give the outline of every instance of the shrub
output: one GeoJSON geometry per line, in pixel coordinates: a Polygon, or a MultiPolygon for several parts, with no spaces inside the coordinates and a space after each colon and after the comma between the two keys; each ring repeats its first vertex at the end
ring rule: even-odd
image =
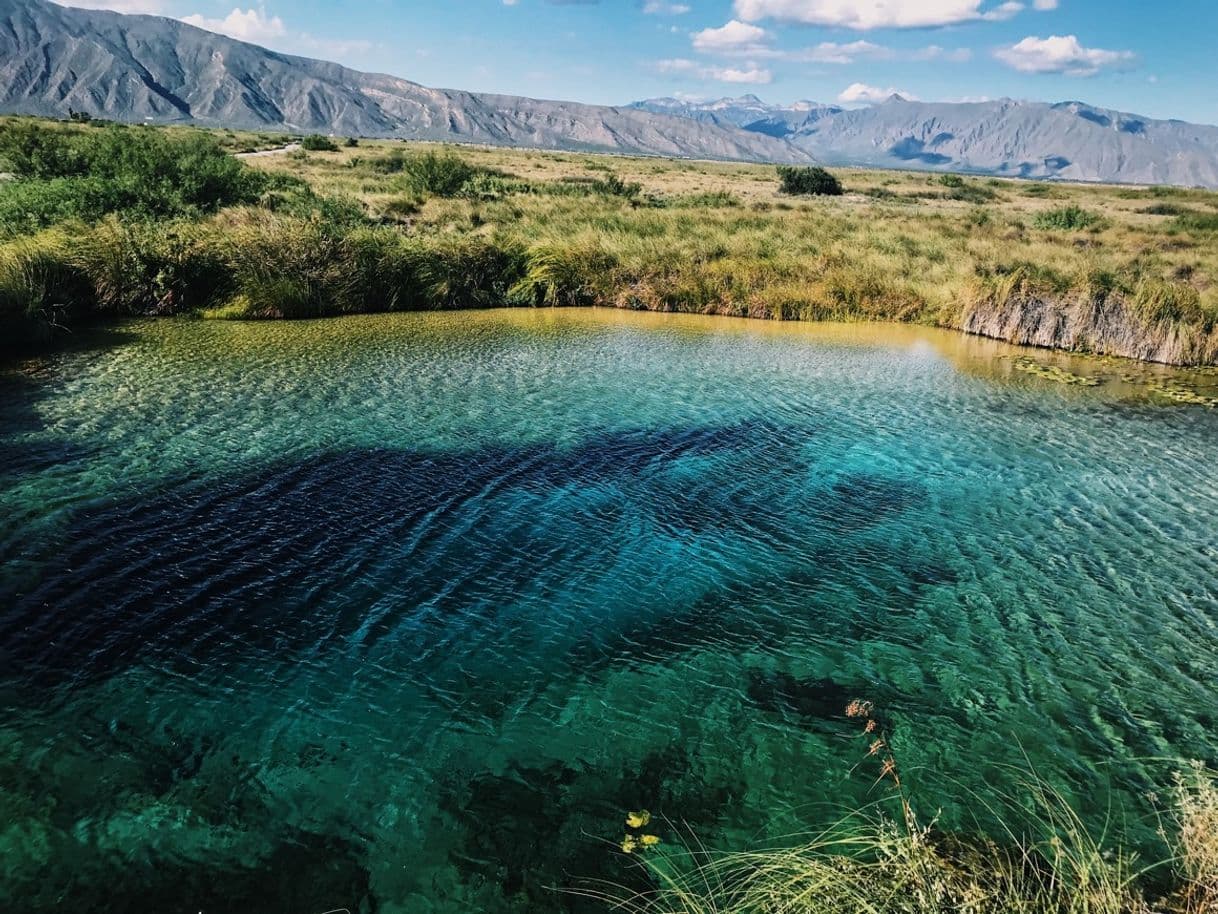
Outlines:
{"type": "Polygon", "coordinates": [[[733,193],[726,191],[714,191],[680,197],[672,201],[674,205],[683,207],[696,208],[735,208],[743,205],[741,199],[733,193]]]}
{"type": "Polygon", "coordinates": [[[313,134],[304,137],[301,141],[301,146],[304,150],[314,152],[337,152],[339,148],[332,140],[325,136],[318,134],[313,134]]]}
{"type": "Polygon", "coordinates": [[[419,253],[419,275],[428,307],[439,309],[501,306],[508,302],[511,291],[525,274],[525,253],[514,247],[496,244],[486,239],[475,237],[442,237],[428,240],[419,253]]]}
{"type": "Polygon", "coordinates": [[[1143,215],[1162,216],[1182,216],[1195,214],[1197,211],[1190,208],[1173,203],[1158,203],[1145,208],[1140,211],[1143,215]]]}
{"type": "Polygon", "coordinates": [[[1200,233],[1218,233],[1218,213],[1185,213],[1177,217],[1174,224],[1179,229],[1186,231],[1200,233]]]}
{"type": "Polygon", "coordinates": [[[781,192],[792,195],[822,195],[835,196],[840,195],[845,191],[838,179],[826,170],[820,167],[779,166],[777,170],[779,175],[781,192]]]}
{"type": "Polygon", "coordinates": [[[965,186],[965,181],[961,176],[953,174],[945,174],[940,176],[939,183],[943,186],[950,188],[961,188],[965,186]]]}
{"type": "Polygon", "coordinates": [[[74,237],[67,259],[90,281],[93,303],[98,311],[121,315],[153,313],[166,314],[192,311],[209,306],[231,289],[231,275],[215,246],[207,226],[187,220],[154,223],[126,222],[110,215],[93,228],[74,237]]]}
{"type": "Polygon", "coordinates": [[[642,184],[624,181],[615,174],[609,174],[606,178],[593,182],[589,186],[594,192],[603,195],[620,197],[633,200],[639,197],[642,192],[642,184]]]}
{"type": "Polygon", "coordinates": [[[47,232],[0,245],[0,348],[17,347],[47,340],[55,329],[61,329],[75,318],[85,314],[92,302],[88,280],[67,258],[68,240],[61,232],[47,232]]]}
{"type": "Polygon", "coordinates": [[[354,137],[348,137],[343,144],[345,148],[356,148],[359,146],[359,142],[358,138],[354,137]]]}
{"type": "Polygon", "coordinates": [[[19,179],[0,184],[0,231],[27,231],[72,218],[94,221],[111,212],[124,212],[141,217],[161,218],[214,212],[224,206],[253,202],[271,181],[269,176],[248,168],[228,154],[214,139],[202,134],[177,135],[145,128],[107,127],[91,131],[19,123],[0,127],[0,157],[19,179]]]}
{"type": "Polygon", "coordinates": [[[1039,229],[1053,231],[1082,231],[1100,226],[1104,220],[1099,215],[1073,204],[1068,206],[1058,208],[1041,213],[1034,219],[1034,226],[1039,229]]]}
{"type": "Polygon", "coordinates": [[[456,197],[469,181],[479,172],[456,154],[427,152],[405,158],[403,171],[409,178],[411,184],[416,191],[442,197],[456,197]]]}

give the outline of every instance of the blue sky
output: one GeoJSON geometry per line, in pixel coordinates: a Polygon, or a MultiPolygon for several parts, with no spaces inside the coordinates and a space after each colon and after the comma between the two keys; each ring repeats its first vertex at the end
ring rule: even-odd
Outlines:
{"type": "Polygon", "coordinates": [[[1148,115],[1218,124],[1218,4],[1208,0],[1150,3],[1139,0],[370,0],[342,4],[323,0],[269,0],[255,7],[223,0],[63,0],[77,5],[170,15],[276,49],[336,60],[360,69],[382,71],[430,85],[614,104],[662,94],[706,98],[750,92],[777,103],[803,99],[859,105],[896,91],[927,101],[1009,97],[1055,101],[1076,99],[1148,115]]]}

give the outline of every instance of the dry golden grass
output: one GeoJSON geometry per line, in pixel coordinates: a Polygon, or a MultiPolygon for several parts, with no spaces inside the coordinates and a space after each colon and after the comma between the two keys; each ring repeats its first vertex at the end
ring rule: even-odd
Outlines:
{"type": "Polygon", "coordinates": [[[1218,313],[1218,235],[1182,225],[1178,214],[1218,214],[1218,194],[1188,190],[1037,183],[976,177],[954,180],[923,173],[837,169],[848,193],[839,198],[798,199],[780,196],[775,171],[769,166],[466,147],[426,147],[365,140],[354,150],[258,160],[257,167],[288,172],[329,193],[356,197],[373,215],[390,213],[410,191],[402,177],[377,174],[368,162],[397,150],[427,148],[453,152],[472,165],[541,188],[600,179],[610,174],[643,188],[639,199],[510,192],[481,199],[423,199],[408,221],[416,233],[472,233],[548,250],[552,262],[558,249],[599,252],[619,265],[612,292],[600,295],[606,303],[651,306],[780,317],[875,317],[955,325],[965,302],[990,294],[992,277],[1008,275],[1020,265],[1034,265],[1036,278],[1061,293],[1112,282],[1132,292],[1147,280],[1195,298],[1207,322],[1218,313]],[[1095,224],[1081,230],[1050,228],[1058,211],[1072,208],[1095,217],[1095,224]]]}

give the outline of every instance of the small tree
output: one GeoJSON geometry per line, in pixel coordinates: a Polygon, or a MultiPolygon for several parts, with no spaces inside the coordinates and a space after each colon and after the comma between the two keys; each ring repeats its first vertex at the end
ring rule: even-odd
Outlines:
{"type": "Polygon", "coordinates": [[[843,194],[844,190],[839,180],[824,168],[813,166],[798,167],[794,166],[778,166],[781,192],[792,195],[820,195],[835,196],[843,194]]]}
{"type": "Polygon", "coordinates": [[[319,134],[305,136],[301,143],[302,148],[308,151],[317,152],[334,152],[338,151],[338,147],[333,141],[326,137],[319,134]]]}

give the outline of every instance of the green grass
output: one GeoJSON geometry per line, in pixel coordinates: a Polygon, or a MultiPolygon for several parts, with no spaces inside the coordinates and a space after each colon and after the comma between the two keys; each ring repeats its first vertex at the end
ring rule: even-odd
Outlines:
{"type": "Polygon", "coordinates": [[[1035,227],[1043,230],[1076,232],[1096,228],[1102,224],[1103,218],[1099,215],[1076,205],[1071,205],[1044,212],[1037,216],[1034,222],[1035,227]]]}
{"type": "Polygon", "coordinates": [[[1160,812],[1161,853],[1153,860],[1140,859],[1103,831],[1090,830],[1063,795],[1032,774],[1019,776],[1020,785],[1010,797],[970,797],[970,805],[997,827],[989,838],[981,828],[970,834],[948,832],[918,817],[882,730],[874,728],[867,709],[865,776],[875,778],[876,802],[819,832],[782,846],[720,852],[709,849],[671,823],[652,822],[647,814],[630,814],[621,850],[634,856],[645,890],[590,884],[576,891],[625,914],[1151,914],[1212,914],[1218,904],[1218,786],[1212,773],[1197,765],[1177,775],[1168,809],[1160,812]]]}
{"type": "Polygon", "coordinates": [[[20,176],[0,185],[0,248],[58,225],[73,242],[63,261],[89,288],[61,312],[69,322],[84,314],[202,313],[250,317],[318,316],[356,311],[491,305],[600,305],[791,320],[892,320],[956,327],[977,309],[1107,302],[1102,314],[1130,321],[1127,338],[1181,339],[1172,357],[1190,361],[1218,360],[1218,251],[1213,244],[1218,194],[1017,182],[893,172],[849,171],[850,194],[815,198],[785,193],[773,167],[417,145],[367,140],[336,152],[235,162],[225,150],[283,145],[283,136],[62,124],[0,119],[0,145],[20,176]],[[1150,207],[1169,217],[1156,220],[1142,211],[1150,207]]]}

